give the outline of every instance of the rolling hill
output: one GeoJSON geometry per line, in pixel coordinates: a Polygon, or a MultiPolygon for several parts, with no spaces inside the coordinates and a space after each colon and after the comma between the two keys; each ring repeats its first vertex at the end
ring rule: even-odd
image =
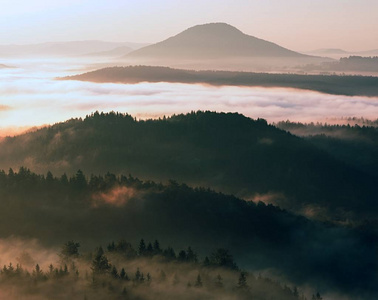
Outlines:
{"type": "Polygon", "coordinates": [[[17,45],[0,45],[0,56],[5,57],[27,57],[50,56],[54,57],[65,56],[80,56],[95,52],[104,52],[113,50],[119,47],[129,47],[133,49],[137,49],[147,44],[143,44],[124,42],[108,42],[92,40],[86,41],[79,41],[57,42],[51,42],[35,44],[17,45]]]}
{"type": "Polygon", "coordinates": [[[199,112],[158,120],[136,121],[132,116],[114,113],[106,114],[95,113],[82,120],[75,119],[19,136],[6,138],[0,144],[0,168],[26,166],[39,172],[70,173],[74,172],[79,168],[88,173],[103,173],[108,171],[116,173],[129,173],[144,179],[150,179],[164,182],[173,179],[195,186],[204,186],[252,200],[259,199],[308,216],[330,220],[341,220],[371,218],[376,218],[378,206],[375,200],[378,194],[376,177],[354,167],[346,162],[342,162],[333,156],[315,146],[310,142],[267,124],[265,120],[253,120],[238,114],[199,112]]]}
{"type": "Polygon", "coordinates": [[[104,57],[115,57],[123,55],[126,53],[129,53],[135,50],[130,47],[125,46],[121,46],[107,51],[96,52],[92,52],[85,55],[85,56],[104,57]]]}
{"type": "MultiPolygon", "coordinates": [[[[305,288],[311,287],[322,291],[343,293],[351,297],[341,299],[375,299],[377,294],[376,275],[377,270],[376,241],[368,228],[357,230],[343,226],[326,224],[300,217],[274,206],[244,201],[235,197],[216,193],[204,188],[193,189],[184,184],[172,181],[166,185],[159,184],[149,181],[143,182],[134,177],[114,174],[92,175],[87,180],[80,170],[73,177],[61,176],[55,177],[50,173],[44,176],[33,173],[23,167],[18,171],[0,172],[0,237],[4,248],[14,236],[26,239],[37,239],[47,246],[55,246],[74,240],[92,247],[118,240],[136,242],[143,237],[147,241],[159,240],[164,245],[169,245],[176,249],[187,249],[192,246],[201,262],[210,253],[219,248],[228,249],[234,255],[238,266],[249,271],[263,271],[305,288]]],[[[265,294],[255,299],[287,299],[280,297],[264,298],[265,294]]],[[[146,251],[141,252],[149,257],[151,252],[146,244],[146,251]]],[[[175,266],[176,271],[184,265],[178,261],[175,266]]],[[[151,261],[147,269],[153,269],[155,264],[151,261]]],[[[91,262],[94,257],[87,256],[91,262]]],[[[155,257],[154,262],[158,262],[159,258],[155,257]]]]}

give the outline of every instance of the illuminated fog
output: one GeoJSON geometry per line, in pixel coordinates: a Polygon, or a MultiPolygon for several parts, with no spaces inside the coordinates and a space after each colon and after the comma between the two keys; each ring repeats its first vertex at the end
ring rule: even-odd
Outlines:
{"type": "Polygon", "coordinates": [[[81,73],[90,69],[100,68],[102,65],[94,66],[83,60],[74,59],[62,61],[52,60],[4,60],[0,63],[17,68],[0,69],[0,121],[1,135],[22,131],[30,127],[54,123],[75,117],[82,117],[94,111],[113,111],[127,112],[138,118],[158,117],[178,113],[184,113],[194,110],[206,110],[232,112],[238,112],[253,118],[264,118],[271,122],[289,119],[293,121],[324,121],[330,118],[335,118],[356,116],[374,119],[378,114],[378,98],[354,97],[327,95],[314,92],[289,89],[255,88],[245,87],[217,87],[198,85],[162,83],[144,83],[132,85],[70,81],[58,81],[53,78],[81,73]]]}

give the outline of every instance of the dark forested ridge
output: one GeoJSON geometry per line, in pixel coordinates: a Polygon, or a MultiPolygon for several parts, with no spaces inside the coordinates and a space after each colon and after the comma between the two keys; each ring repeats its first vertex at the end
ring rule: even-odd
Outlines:
{"type": "Polygon", "coordinates": [[[343,162],[309,142],[268,124],[263,119],[253,120],[238,114],[232,114],[205,112],[197,112],[156,120],[136,121],[132,116],[115,113],[106,114],[95,113],[83,120],[75,119],[19,136],[6,138],[1,142],[0,155],[0,167],[6,169],[13,167],[25,166],[44,173],[49,170],[55,173],[73,173],[79,168],[88,173],[103,173],[109,171],[116,173],[129,173],[144,179],[150,179],[163,182],[172,179],[195,186],[206,186],[220,191],[237,195],[247,199],[260,199],[294,211],[327,219],[344,221],[348,219],[376,217],[377,178],[373,175],[358,169],[347,162],[343,162]]]}
{"type": "Polygon", "coordinates": [[[222,71],[197,71],[174,69],[166,67],[138,66],[130,66],[128,67],[110,67],[78,75],[61,78],[65,80],[76,80],[98,82],[131,83],[148,82],[198,83],[217,85],[248,86],[275,87],[283,87],[294,88],[317,91],[322,93],[344,95],[378,96],[378,77],[360,76],[317,75],[279,74],[257,73],[222,71]]]}
{"type": "Polygon", "coordinates": [[[376,176],[378,168],[378,129],[377,127],[378,121],[372,121],[361,119],[344,120],[353,124],[351,125],[339,125],[317,124],[307,124],[288,122],[281,122],[277,124],[277,127],[302,137],[309,141],[314,145],[346,163],[353,165],[356,168],[373,176],[376,176]]]}
{"type": "MultiPolygon", "coordinates": [[[[143,182],[131,176],[116,176],[112,174],[86,176],[81,170],[72,176],[55,176],[49,172],[45,175],[36,175],[24,167],[17,171],[0,172],[0,236],[3,244],[13,236],[23,239],[36,238],[47,246],[56,246],[67,240],[75,240],[91,246],[124,239],[136,244],[143,236],[146,242],[139,245],[138,253],[144,256],[153,256],[158,246],[148,242],[158,238],[161,243],[183,251],[176,252],[168,247],[162,254],[173,261],[192,262],[202,262],[209,267],[225,267],[232,270],[238,268],[258,271],[269,270],[270,274],[279,275],[299,286],[314,286],[322,292],[335,292],[352,296],[357,295],[364,299],[371,299],[376,293],[377,252],[376,233],[364,227],[350,228],[322,223],[294,215],[277,207],[243,200],[202,188],[193,189],[173,181],[166,185],[149,181],[143,182]],[[234,255],[233,261],[228,252],[234,255]]],[[[128,244],[110,243],[107,249],[111,252],[119,251],[132,259],[137,255],[128,244]]],[[[105,261],[101,254],[98,258],[94,253],[92,271],[104,267],[105,261]]],[[[72,244],[63,254],[77,253],[72,244]]],[[[146,269],[156,273],[156,268],[144,267],[146,269]]],[[[131,264],[135,269],[139,265],[131,264]]]]}
{"type": "MultiPolygon", "coordinates": [[[[370,300],[377,297],[378,236],[376,175],[364,166],[355,162],[353,155],[337,157],[336,152],[321,146],[309,137],[299,137],[269,124],[263,119],[254,120],[235,113],[194,112],[155,120],[138,121],[128,114],[96,112],[84,119],[74,119],[19,136],[3,138],[0,149],[0,167],[9,171],[0,171],[0,238],[3,244],[14,237],[24,240],[37,239],[46,247],[55,247],[68,240],[79,241],[88,247],[124,239],[135,245],[142,237],[147,241],[158,239],[162,245],[169,245],[166,252],[174,265],[196,257],[195,265],[185,271],[185,287],[191,289],[183,294],[203,299],[209,298],[210,277],[218,277],[213,271],[203,271],[202,264],[212,268],[215,260],[209,253],[222,249],[234,255],[234,261],[226,264],[232,269],[238,267],[254,272],[267,272],[269,276],[327,295],[370,300]],[[200,293],[195,289],[196,284],[205,287],[200,293]],[[36,169],[42,176],[32,172],[25,167],[36,169]],[[173,255],[173,249],[185,249],[173,255]],[[243,200],[227,193],[243,196],[243,200]]],[[[81,291],[82,284],[78,286],[73,277],[68,278],[63,265],[61,269],[53,269],[49,276],[46,268],[27,275],[19,267],[20,277],[33,290],[30,281],[37,282],[43,278],[47,288],[55,282],[52,273],[70,280],[70,287],[81,291]]],[[[111,281],[106,277],[99,296],[110,283],[110,294],[122,292],[125,286],[129,299],[138,294],[139,299],[150,299],[136,288],[135,282],[111,281]]],[[[226,294],[241,299],[252,297],[265,299],[262,293],[258,295],[261,282],[250,277],[247,285],[256,286],[252,293],[240,296],[235,287],[235,271],[230,270],[226,294]]],[[[341,136],[339,128],[365,140],[375,139],[375,128],[339,126],[314,129],[332,132],[341,136]]],[[[119,275],[122,267],[112,256],[118,247],[116,242],[109,245],[106,257],[117,270],[107,268],[107,276],[119,275]]],[[[152,256],[152,267],[145,263],[140,273],[156,278],[163,267],[158,257],[152,256]]],[[[277,293],[274,299],[300,299],[294,289],[282,289],[269,283],[272,292],[277,293]]],[[[16,268],[7,264],[0,277],[0,284],[15,272],[16,268]]],[[[103,266],[106,258],[93,254],[82,258],[103,266]]],[[[297,134],[293,129],[306,125],[286,123],[276,125],[297,134]]],[[[126,265],[136,273],[140,257],[136,256],[126,265]]],[[[95,283],[91,276],[79,272],[80,283],[95,283]]],[[[148,254],[153,245],[146,242],[143,248],[148,254]]],[[[346,143],[344,153],[356,151],[346,143]]],[[[174,295],[179,291],[167,289],[167,294],[174,295]]],[[[137,255],[128,247],[128,255],[137,255]]],[[[89,269],[89,275],[97,267],[93,265],[89,269]]],[[[176,282],[173,270],[169,276],[176,282]]],[[[163,293],[160,298],[165,300],[168,295],[163,293]]],[[[240,273],[242,283],[247,281],[240,273]]]]}

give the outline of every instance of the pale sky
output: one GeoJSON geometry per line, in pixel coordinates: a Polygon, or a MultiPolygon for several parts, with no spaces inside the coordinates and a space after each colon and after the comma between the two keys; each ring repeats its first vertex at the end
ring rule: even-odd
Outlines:
{"type": "Polygon", "coordinates": [[[194,25],[215,22],[226,22],[238,28],[247,34],[271,41],[293,50],[302,51],[324,48],[339,48],[354,51],[378,49],[378,0],[189,0],[163,0],[157,1],[137,0],[0,0],[0,44],[23,44],[53,41],[94,40],[138,42],[157,42],[176,34],[194,25]]]}

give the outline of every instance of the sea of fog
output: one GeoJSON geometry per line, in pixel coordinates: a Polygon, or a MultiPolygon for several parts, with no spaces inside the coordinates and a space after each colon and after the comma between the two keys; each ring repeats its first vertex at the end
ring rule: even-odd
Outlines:
{"type": "Polygon", "coordinates": [[[0,60],[0,64],[4,64],[13,67],[0,69],[0,136],[17,133],[32,127],[55,123],[75,117],[83,117],[95,111],[116,111],[128,113],[138,118],[154,118],[199,110],[205,110],[229,112],[238,112],[253,118],[264,118],[271,122],[285,120],[311,122],[324,121],[346,117],[362,117],[376,120],[378,116],[378,98],[338,96],[321,94],[316,92],[277,88],[235,87],[226,86],[222,87],[217,87],[198,84],[194,85],[189,84],[155,83],[126,84],[96,83],[73,81],[63,81],[55,80],[56,77],[78,74],[96,68],[92,60],[78,58],[61,60],[63,59],[45,59],[0,60]]]}

